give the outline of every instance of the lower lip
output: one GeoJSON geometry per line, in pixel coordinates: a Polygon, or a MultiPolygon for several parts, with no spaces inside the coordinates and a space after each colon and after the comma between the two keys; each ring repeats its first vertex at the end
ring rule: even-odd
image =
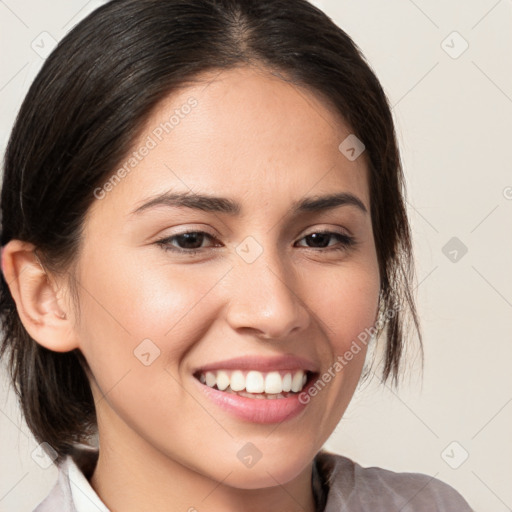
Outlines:
{"type": "Polygon", "coordinates": [[[277,423],[292,419],[302,412],[308,406],[299,401],[300,394],[306,392],[312,380],[308,379],[302,391],[287,398],[265,399],[248,398],[225,392],[212,388],[202,383],[193,376],[194,381],[199,385],[203,393],[213,402],[221,408],[242,419],[253,423],[266,424],[277,423]]]}

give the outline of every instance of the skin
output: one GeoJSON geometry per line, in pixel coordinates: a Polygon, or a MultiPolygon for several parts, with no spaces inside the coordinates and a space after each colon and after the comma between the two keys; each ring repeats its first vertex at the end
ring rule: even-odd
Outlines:
{"type": "MultiPolygon", "coordinates": [[[[380,279],[371,221],[366,155],[350,162],[337,147],[352,132],[329,104],[311,92],[288,83],[262,69],[243,67],[204,76],[202,81],[168,96],[152,114],[133,149],[139,148],[156,127],[193,96],[199,103],[129,174],[88,211],[76,273],[79,284],[80,318],[75,317],[66,283],[42,271],[29,244],[13,240],[4,249],[3,266],[24,325],[35,340],[56,352],[80,348],[91,369],[91,383],[97,410],[101,456],[90,483],[111,510],[198,511],[314,511],[311,483],[312,459],[336,427],[352,397],[364,365],[365,347],[310,402],[299,416],[278,424],[263,425],[246,422],[217,407],[197,389],[191,369],[227,358],[249,355],[268,356],[290,354],[309,358],[324,373],[362,331],[376,323],[380,279]],[[229,197],[241,202],[243,214],[238,217],[183,208],[158,207],[130,217],[131,211],[157,193],[188,190],[229,197]],[[299,198],[347,191],[360,198],[368,213],[349,205],[294,217],[290,213],[291,204],[299,198]],[[154,241],[190,230],[208,232],[200,253],[190,256],[166,251],[154,241]],[[322,245],[304,237],[323,230],[352,235],[358,244],[344,249],[334,234],[322,245]],[[161,353],[148,367],[133,355],[138,344],[149,337],[161,353]],[[251,235],[264,252],[250,265],[234,249],[251,235]],[[263,454],[251,469],[240,462],[236,453],[249,441],[263,454]]],[[[187,248],[175,239],[167,246],[187,248]]]]}

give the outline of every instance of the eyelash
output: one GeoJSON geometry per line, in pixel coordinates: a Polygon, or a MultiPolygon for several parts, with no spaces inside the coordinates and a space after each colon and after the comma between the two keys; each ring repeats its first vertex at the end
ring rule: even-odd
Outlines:
{"type": "MultiPolygon", "coordinates": [[[[190,230],[157,240],[155,243],[160,246],[165,251],[169,251],[190,256],[197,254],[210,248],[188,249],[181,249],[174,246],[170,245],[170,241],[177,237],[189,234],[198,234],[205,235],[211,239],[215,239],[215,237],[204,231],[190,230]]],[[[341,233],[325,230],[321,231],[316,231],[304,236],[301,240],[314,234],[329,235],[335,235],[341,242],[339,246],[327,248],[320,248],[306,247],[304,248],[319,252],[344,251],[354,246],[358,243],[354,237],[341,233]]]]}

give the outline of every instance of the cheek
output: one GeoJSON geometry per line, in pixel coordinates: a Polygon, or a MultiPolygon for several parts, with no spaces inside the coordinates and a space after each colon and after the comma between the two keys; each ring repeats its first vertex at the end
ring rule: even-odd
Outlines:
{"type": "Polygon", "coordinates": [[[142,358],[146,362],[153,360],[160,365],[175,366],[191,344],[200,339],[215,315],[214,307],[206,296],[228,270],[218,267],[185,267],[181,269],[176,265],[166,265],[161,258],[156,261],[149,261],[141,257],[128,257],[118,253],[111,255],[103,254],[103,258],[90,258],[80,277],[83,288],[80,299],[81,317],[80,333],[81,347],[92,369],[97,367],[107,387],[131,368],[139,369],[142,354],[150,354],[142,358]]]}
{"type": "Polygon", "coordinates": [[[311,285],[309,297],[314,307],[314,311],[321,321],[321,325],[330,341],[332,349],[338,354],[345,351],[350,344],[367,328],[375,323],[378,310],[378,300],[380,287],[378,273],[370,268],[353,266],[348,270],[341,269],[329,272],[321,282],[317,278],[315,286],[311,285]]]}
{"type": "Polygon", "coordinates": [[[376,262],[368,260],[327,269],[310,276],[307,285],[308,304],[311,308],[316,323],[322,331],[327,342],[321,345],[322,359],[326,363],[310,393],[311,404],[314,408],[319,432],[332,432],[342,417],[352,397],[360,378],[365,359],[369,337],[366,330],[373,326],[376,320],[380,287],[378,268],[376,262]]]}
{"type": "Polygon", "coordinates": [[[331,396],[331,400],[336,400],[338,409],[344,403],[340,410],[343,410],[351,397],[359,379],[364,362],[370,337],[368,331],[375,323],[378,311],[378,302],[380,287],[378,272],[375,267],[364,265],[359,266],[353,265],[350,270],[341,268],[336,271],[331,270],[324,280],[316,279],[316,285],[311,287],[310,299],[320,326],[329,342],[325,347],[324,360],[332,361],[325,374],[325,379],[336,391],[331,396]]]}

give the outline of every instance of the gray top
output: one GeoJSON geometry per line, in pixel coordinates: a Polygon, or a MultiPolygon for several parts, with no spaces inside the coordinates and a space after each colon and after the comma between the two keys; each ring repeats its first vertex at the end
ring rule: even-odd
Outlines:
{"type": "MultiPolygon", "coordinates": [[[[321,450],[314,459],[312,482],[317,512],[371,512],[375,511],[426,512],[474,512],[460,494],[447,484],[428,475],[417,473],[399,473],[376,467],[365,468],[343,456],[321,450]]],[[[81,446],[72,456],[68,456],[59,468],[58,480],[48,495],[33,512],[110,512],[100,499],[88,482],[96,463],[98,455],[97,450],[81,446]]]]}

